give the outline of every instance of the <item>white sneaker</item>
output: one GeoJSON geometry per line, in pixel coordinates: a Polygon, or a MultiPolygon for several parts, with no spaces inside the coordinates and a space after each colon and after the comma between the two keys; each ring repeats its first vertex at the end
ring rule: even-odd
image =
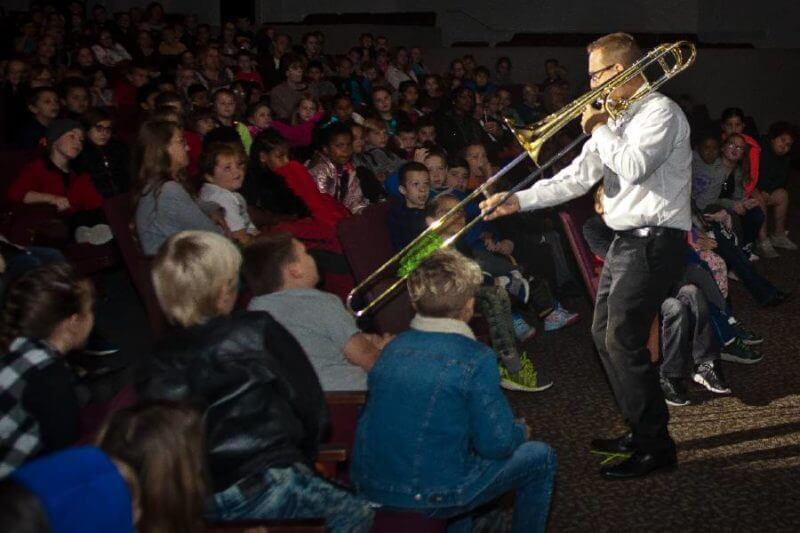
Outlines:
{"type": "Polygon", "coordinates": [[[798,246],[788,238],[788,237],[785,233],[782,235],[774,235],[770,237],[770,241],[773,247],[789,250],[798,250],[798,246]]]}
{"type": "Polygon", "coordinates": [[[89,242],[89,238],[90,228],[86,226],[80,226],[76,228],[74,236],[76,243],[80,244],[89,242]]]}
{"type": "Polygon", "coordinates": [[[99,224],[90,227],[86,226],[81,226],[76,229],[75,234],[75,241],[78,243],[87,243],[97,246],[105,244],[109,242],[113,239],[113,234],[110,227],[106,224],[99,224]]]}
{"type": "Polygon", "coordinates": [[[764,239],[759,241],[757,246],[759,251],[759,255],[764,258],[771,259],[779,257],[779,255],[773,246],[772,242],[768,239],[764,239]]]}

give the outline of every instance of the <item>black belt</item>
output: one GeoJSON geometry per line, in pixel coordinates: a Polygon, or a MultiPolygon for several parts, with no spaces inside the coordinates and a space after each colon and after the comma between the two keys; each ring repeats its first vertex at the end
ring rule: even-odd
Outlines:
{"type": "Polygon", "coordinates": [[[646,226],[620,231],[616,231],[616,234],[623,237],[644,238],[654,236],[665,236],[686,237],[686,231],[675,228],[656,226],[646,226]]]}

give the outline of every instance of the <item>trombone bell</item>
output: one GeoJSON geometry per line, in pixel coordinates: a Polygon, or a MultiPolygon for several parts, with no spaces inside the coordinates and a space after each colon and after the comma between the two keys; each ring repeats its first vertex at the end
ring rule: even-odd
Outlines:
{"type": "Polygon", "coordinates": [[[537,133],[537,127],[538,123],[529,126],[512,123],[508,118],[504,118],[506,125],[513,134],[525,151],[538,167],[539,165],[539,154],[544,141],[537,133]]]}

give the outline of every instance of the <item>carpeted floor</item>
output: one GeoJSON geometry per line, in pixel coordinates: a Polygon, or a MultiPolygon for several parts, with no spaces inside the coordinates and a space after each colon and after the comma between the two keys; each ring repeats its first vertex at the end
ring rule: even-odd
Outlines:
{"type": "MultiPolygon", "coordinates": [[[[560,457],[550,521],[551,532],[582,531],[647,532],[666,531],[800,531],[800,311],[800,252],[783,252],[778,259],[759,261],[758,270],[782,289],[792,291],[795,297],[777,308],[764,309],[757,307],[739,282],[730,282],[735,313],[745,325],[767,337],[759,350],[765,357],[758,365],[723,364],[733,395],[725,396],[714,395],[692,383],[690,387],[692,406],[671,407],[671,432],[678,445],[679,469],[671,473],[655,474],[642,480],[607,482],[598,477],[600,458],[589,453],[588,443],[592,438],[617,436],[625,430],[589,335],[591,312],[588,300],[570,302],[585,315],[581,323],[566,331],[540,335],[529,344],[535,361],[556,383],[549,391],[536,394],[515,393],[510,396],[516,413],[533,424],[535,438],[552,444],[560,457]]],[[[800,217],[794,215],[789,224],[793,240],[800,241],[800,217]]]]}

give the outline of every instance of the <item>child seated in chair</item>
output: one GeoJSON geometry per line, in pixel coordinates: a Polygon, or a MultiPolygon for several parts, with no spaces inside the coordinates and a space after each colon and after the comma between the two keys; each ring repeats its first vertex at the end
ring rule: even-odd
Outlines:
{"type": "Polygon", "coordinates": [[[296,338],[308,356],[324,391],[366,391],[367,374],[378,358],[381,350],[390,337],[362,333],[351,315],[335,295],[316,289],[320,276],[315,262],[302,243],[287,233],[278,233],[259,240],[244,250],[243,276],[254,295],[247,308],[252,311],[267,311],[296,338]]]}
{"type": "Polygon", "coordinates": [[[93,300],[93,288],[90,282],[78,276],[72,267],[64,263],[52,263],[29,272],[17,280],[7,289],[3,303],[5,311],[0,319],[0,347],[2,355],[0,366],[0,388],[3,399],[0,408],[0,425],[3,429],[2,442],[0,446],[0,479],[33,457],[73,445],[80,436],[80,407],[75,388],[77,380],[64,359],[68,352],[83,347],[94,325],[93,300]]]}
{"type": "Polygon", "coordinates": [[[360,158],[360,164],[368,168],[374,173],[378,180],[382,182],[391,174],[396,171],[403,165],[404,161],[401,157],[388,149],[389,137],[388,127],[385,121],[376,117],[372,117],[365,120],[363,125],[366,130],[364,151],[360,158]]]}
{"type": "MultiPolygon", "coordinates": [[[[485,317],[487,323],[492,347],[498,355],[501,362],[501,387],[510,390],[537,392],[545,390],[552,386],[552,382],[538,374],[527,354],[520,355],[518,345],[522,345],[536,335],[536,328],[528,323],[518,311],[520,304],[517,298],[509,293],[508,288],[498,285],[479,260],[475,261],[482,267],[483,283],[475,294],[477,310],[485,317]]],[[[426,210],[426,225],[430,226],[458,204],[458,200],[453,196],[444,194],[431,200],[426,210]]],[[[443,238],[451,237],[465,226],[465,215],[461,210],[450,222],[438,231],[443,238]]],[[[469,244],[461,238],[454,246],[458,251],[474,260],[469,244]]],[[[543,293],[545,306],[552,300],[548,290],[543,293]]],[[[541,299],[542,294],[529,299],[541,299]]]]}
{"type": "Polygon", "coordinates": [[[367,503],[325,481],[314,473],[314,461],[328,420],[325,399],[314,371],[299,343],[275,320],[265,312],[232,313],[238,294],[242,255],[230,240],[213,232],[187,231],[172,236],[162,245],[153,261],[152,276],[158,303],[169,320],[178,326],[155,347],[140,394],[145,399],[193,402],[203,407],[210,484],[211,516],[224,521],[255,519],[324,517],[331,531],[368,532],[374,514],[367,503]]]}
{"type": "Polygon", "coordinates": [[[710,319],[709,304],[701,289],[692,284],[684,284],[673,295],[661,303],[661,346],[663,358],[659,370],[661,387],[667,404],[675,406],[682,406],[690,403],[684,381],[690,375],[693,380],[715,394],[726,394],[731,393],[720,367],[720,348],[715,338],[713,325],[710,319]]]}
{"type": "Polygon", "coordinates": [[[353,159],[353,134],[349,126],[339,122],[328,125],[320,131],[320,148],[308,164],[309,172],[314,179],[320,192],[331,196],[341,203],[353,214],[359,214],[369,203],[361,189],[353,159]]]}
{"type": "Polygon", "coordinates": [[[391,204],[388,219],[389,230],[393,246],[397,250],[404,248],[420,233],[425,229],[425,207],[428,200],[430,189],[430,178],[428,170],[423,163],[416,162],[409,162],[402,166],[399,173],[399,189],[402,199],[394,199],[391,204]]]}
{"type": "Polygon", "coordinates": [[[230,237],[242,244],[247,244],[260,233],[249,217],[247,202],[244,197],[238,192],[241,188],[244,180],[247,157],[241,144],[235,143],[213,142],[203,150],[200,159],[200,170],[206,182],[201,186],[199,197],[201,201],[217,204],[224,209],[224,219],[230,233],[230,237]]]}
{"type": "Polygon", "coordinates": [[[351,477],[357,489],[370,500],[392,508],[415,510],[430,517],[450,519],[453,530],[470,531],[474,512],[493,502],[509,490],[516,490],[513,523],[514,532],[536,533],[545,531],[556,466],[555,452],[546,443],[529,441],[530,429],[524,421],[515,421],[510,406],[501,391],[495,356],[491,349],[477,342],[467,323],[472,316],[476,292],[482,281],[480,266],[455,251],[438,249],[410,274],[407,284],[412,304],[417,312],[409,330],[399,335],[387,345],[368,377],[369,397],[360,417],[354,450],[351,477]]]}
{"type": "MultiPolygon", "coordinates": [[[[467,233],[457,241],[456,246],[462,253],[476,261],[481,266],[486,280],[508,292],[515,310],[514,326],[518,339],[522,342],[536,335],[536,329],[527,322],[539,319],[543,321],[545,331],[554,331],[575,324],[580,318],[580,314],[567,311],[555,298],[546,280],[528,275],[517,263],[512,254],[514,244],[509,241],[496,242],[490,234],[481,240],[471,240],[467,233]],[[503,248],[510,244],[511,250],[503,248]]],[[[458,197],[448,194],[441,194],[429,202],[426,220],[428,226],[459,204],[458,197]]],[[[463,212],[450,226],[444,229],[444,234],[454,234],[464,226],[466,219],[463,212]]]]}
{"type": "Polygon", "coordinates": [[[103,199],[93,183],[89,174],[85,172],[76,172],[73,168],[73,162],[83,150],[84,130],[78,121],[67,119],[57,119],[50,124],[46,133],[47,150],[43,156],[34,160],[24,167],[8,190],[8,198],[12,203],[53,206],[78,243],[89,243],[95,245],[105,244],[113,238],[110,228],[106,223],[101,210],[103,199]]]}

